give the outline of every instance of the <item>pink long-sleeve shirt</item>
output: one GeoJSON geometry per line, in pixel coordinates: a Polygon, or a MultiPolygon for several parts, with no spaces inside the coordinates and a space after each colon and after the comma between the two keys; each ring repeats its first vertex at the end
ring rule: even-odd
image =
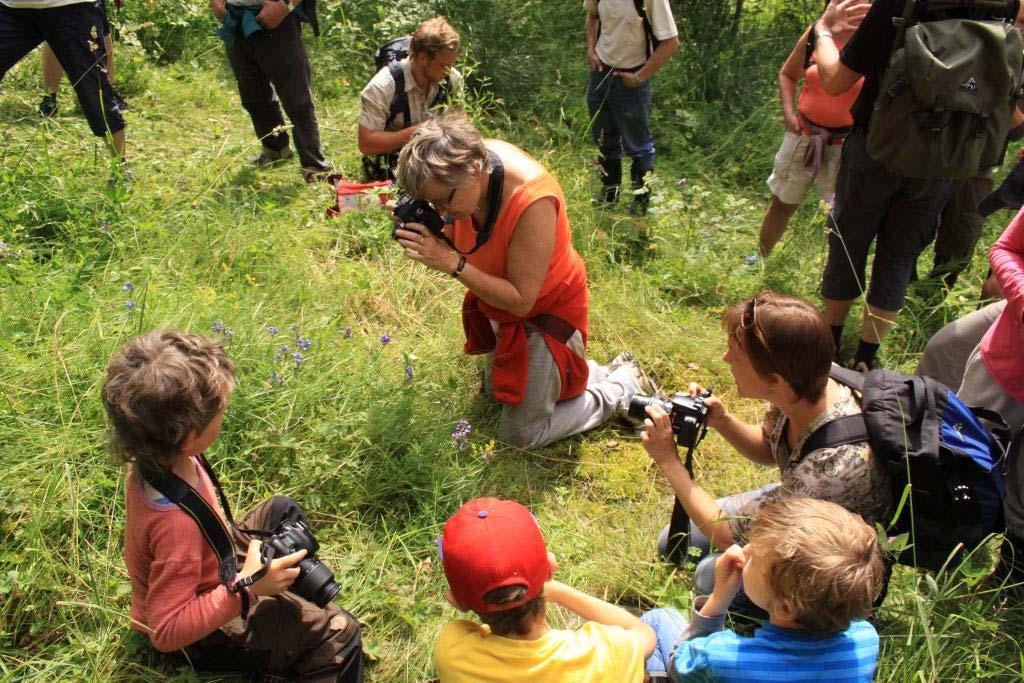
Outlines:
{"type": "MultiPolygon", "coordinates": [[[[128,476],[126,490],[126,521],[124,555],[131,581],[132,595],[131,614],[133,628],[147,634],[155,648],[164,652],[170,652],[194,643],[241,614],[241,601],[239,595],[230,593],[218,578],[219,560],[206,542],[196,522],[173,503],[159,503],[151,500],[144,489],[141,477],[132,472],[128,476]]],[[[212,483],[193,458],[199,477],[198,493],[224,518],[216,499],[212,483]]]]}
{"type": "Polygon", "coordinates": [[[991,249],[989,257],[992,269],[1003,290],[1007,305],[983,338],[980,351],[982,360],[990,374],[998,381],[1002,388],[1020,403],[1024,403],[1024,357],[1021,352],[1024,347],[1024,208],[1015,217],[991,249]]]}

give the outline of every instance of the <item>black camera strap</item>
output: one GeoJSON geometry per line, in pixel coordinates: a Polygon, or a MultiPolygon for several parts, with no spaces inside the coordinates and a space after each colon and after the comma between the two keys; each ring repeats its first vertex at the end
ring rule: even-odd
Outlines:
{"type": "MultiPolygon", "coordinates": [[[[690,517],[678,498],[674,496],[673,508],[670,519],[666,547],[666,556],[673,563],[681,566],[687,557],[690,517]]],[[[693,458],[695,446],[688,449],[684,460],[684,467],[692,479],[694,478],[693,469],[693,458]]]]}
{"type": "MultiPolygon", "coordinates": [[[[235,581],[239,569],[235,546],[228,526],[207,501],[187,482],[170,471],[158,473],[147,473],[138,468],[137,470],[150,485],[194,520],[208,544],[220,561],[218,577],[230,592],[239,594],[242,604],[241,618],[247,619],[249,610],[249,594],[243,590],[266,575],[267,565],[251,575],[235,581]]],[[[196,459],[213,484],[221,503],[225,515],[231,527],[235,527],[229,504],[215,473],[204,455],[200,454],[196,459]]]]}
{"type": "Polygon", "coordinates": [[[483,227],[477,233],[475,245],[471,250],[464,252],[460,251],[454,244],[445,237],[445,241],[458,253],[462,255],[471,255],[483,246],[490,238],[499,213],[504,181],[504,170],[503,163],[498,155],[494,151],[489,152],[491,167],[487,199],[487,211],[483,227]]]}

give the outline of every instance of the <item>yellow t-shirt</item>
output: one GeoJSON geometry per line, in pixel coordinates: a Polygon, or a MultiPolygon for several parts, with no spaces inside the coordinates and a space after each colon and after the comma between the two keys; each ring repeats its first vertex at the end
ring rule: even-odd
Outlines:
{"type": "Polygon", "coordinates": [[[644,672],[644,653],[640,638],[620,627],[587,622],[577,631],[551,629],[538,640],[526,641],[491,635],[487,626],[464,620],[456,620],[445,624],[435,649],[435,659],[441,683],[537,683],[547,681],[563,683],[641,683],[644,672]]]}

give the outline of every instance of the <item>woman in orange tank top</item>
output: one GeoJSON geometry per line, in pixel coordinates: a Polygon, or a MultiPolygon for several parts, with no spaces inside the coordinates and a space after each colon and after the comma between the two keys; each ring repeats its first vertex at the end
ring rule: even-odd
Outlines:
{"type": "MultiPolygon", "coordinates": [[[[816,182],[821,200],[830,205],[833,201],[841,147],[847,131],[853,122],[850,109],[860,92],[863,78],[843,94],[832,96],[824,91],[811,56],[813,52],[812,33],[809,29],[804,32],[779,72],[778,85],[785,130],[784,139],[775,158],[772,173],[767,182],[772,195],[771,204],[763,219],[759,237],[759,250],[752,260],[769,255],[787,228],[789,221],[802,202],[812,182],[816,182]],[[796,93],[802,79],[803,87],[798,99],[796,93]]],[[[853,32],[837,32],[833,39],[841,49],[853,32]]]]}
{"type": "Polygon", "coordinates": [[[397,170],[398,183],[412,196],[430,203],[435,211],[449,218],[441,238],[419,223],[401,223],[394,233],[407,258],[458,279],[466,288],[463,307],[466,354],[490,354],[486,385],[489,393],[502,404],[502,434],[509,443],[522,447],[538,447],[592,428],[625,411],[638,389],[653,390],[627,353],[606,367],[584,358],[588,329],[589,294],[584,263],[573,247],[565,200],[557,180],[540,164],[514,145],[498,140],[484,140],[462,113],[452,112],[423,123],[401,153],[397,170]]]}

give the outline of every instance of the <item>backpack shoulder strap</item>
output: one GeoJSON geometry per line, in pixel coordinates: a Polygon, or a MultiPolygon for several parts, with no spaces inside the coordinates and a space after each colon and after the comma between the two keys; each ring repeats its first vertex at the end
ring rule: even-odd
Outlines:
{"type": "Polygon", "coordinates": [[[428,108],[432,109],[437,106],[442,105],[440,106],[447,105],[452,86],[451,77],[449,74],[439,85],[438,90],[428,107],[428,108]]]}
{"type": "Polygon", "coordinates": [[[395,90],[385,128],[389,126],[399,114],[403,114],[406,125],[408,125],[411,119],[408,99],[406,92],[405,73],[400,60],[389,63],[387,68],[393,79],[395,86],[395,90]]]}
{"type": "Polygon", "coordinates": [[[794,463],[799,462],[809,453],[818,449],[834,447],[868,440],[867,428],[862,414],[844,416],[828,422],[818,427],[803,444],[797,458],[794,463]]]}
{"type": "Polygon", "coordinates": [[[842,367],[833,363],[829,373],[830,377],[839,383],[861,393],[863,392],[866,375],[857,371],[842,367]]]}
{"type": "Polygon", "coordinates": [[[647,58],[650,58],[654,48],[658,45],[659,42],[654,35],[652,26],[644,7],[644,0],[634,0],[634,4],[637,14],[641,18],[646,38],[646,52],[647,58]]]}

